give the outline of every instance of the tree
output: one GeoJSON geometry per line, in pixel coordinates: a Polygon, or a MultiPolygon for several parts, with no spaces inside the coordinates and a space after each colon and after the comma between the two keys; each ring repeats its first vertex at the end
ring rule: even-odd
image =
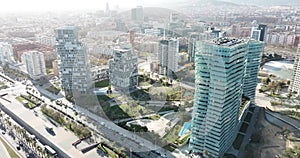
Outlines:
{"type": "Polygon", "coordinates": [[[271,80],[268,76],[267,78],[265,78],[261,81],[266,85],[268,85],[271,81],[271,80]]]}
{"type": "Polygon", "coordinates": [[[300,156],[300,147],[298,146],[293,147],[295,148],[289,148],[283,153],[282,158],[299,158],[300,156]]]}
{"type": "Polygon", "coordinates": [[[293,95],[290,91],[287,96],[288,99],[290,99],[293,95]]]}

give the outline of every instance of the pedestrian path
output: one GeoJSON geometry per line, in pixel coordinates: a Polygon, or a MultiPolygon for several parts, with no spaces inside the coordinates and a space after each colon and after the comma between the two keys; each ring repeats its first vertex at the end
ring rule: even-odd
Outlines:
{"type": "MultiPolygon", "coordinates": [[[[0,158],[9,158],[10,156],[3,143],[0,141],[0,151],[1,155],[0,153],[0,158]]],[[[3,137],[2,139],[4,140],[3,137]]]]}

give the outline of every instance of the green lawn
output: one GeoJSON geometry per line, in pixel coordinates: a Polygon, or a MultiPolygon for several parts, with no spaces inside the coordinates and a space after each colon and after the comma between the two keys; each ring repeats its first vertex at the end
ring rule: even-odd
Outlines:
{"type": "Polygon", "coordinates": [[[0,137],[0,141],[2,142],[9,154],[11,158],[19,158],[19,157],[15,151],[0,137]]]}
{"type": "Polygon", "coordinates": [[[146,118],[147,120],[147,118],[153,120],[159,120],[160,119],[160,115],[156,115],[158,114],[154,115],[153,115],[146,118]]]}
{"type": "Polygon", "coordinates": [[[118,154],[117,154],[113,151],[107,147],[101,144],[99,144],[98,147],[98,149],[102,150],[103,152],[107,154],[112,158],[119,158],[118,154]]]}
{"type": "Polygon", "coordinates": [[[114,152],[108,148],[104,146],[102,147],[105,149],[109,156],[111,156],[113,158],[119,158],[119,156],[114,152]]]}
{"type": "Polygon", "coordinates": [[[175,125],[171,130],[170,128],[170,132],[165,135],[163,139],[167,141],[169,143],[174,143],[179,137],[179,133],[182,127],[181,125],[175,125]]]}
{"type": "Polygon", "coordinates": [[[101,88],[109,86],[109,79],[105,79],[107,80],[103,80],[95,83],[95,87],[97,88],[101,88]]]}
{"type": "Polygon", "coordinates": [[[28,105],[27,103],[29,109],[30,108],[31,109],[36,107],[36,105],[31,102],[20,96],[16,97],[16,98],[19,102],[23,104],[24,99],[26,101],[28,101],[28,105]]]}

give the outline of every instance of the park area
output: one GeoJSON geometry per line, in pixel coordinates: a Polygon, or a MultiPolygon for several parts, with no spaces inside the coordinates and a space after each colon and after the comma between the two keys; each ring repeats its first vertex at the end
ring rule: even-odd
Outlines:
{"type": "Polygon", "coordinates": [[[276,126],[277,125],[272,124],[266,120],[264,115],[265,115],[263,110],[260,110],[258,117],[258,120],[255,126],[256,132],[255,130],[253,134],[250,142],[246,147],[245,157],[252,158],[253,158],[275,157],[283,154],[287,147],[285,139],[281,133],[285,130],[284,129],[276,126]]]}

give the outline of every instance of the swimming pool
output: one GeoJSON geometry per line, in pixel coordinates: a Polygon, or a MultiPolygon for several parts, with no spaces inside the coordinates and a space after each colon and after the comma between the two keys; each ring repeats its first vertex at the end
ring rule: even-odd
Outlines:
{"type": "Polygon", "coordinates": [[[184,125],[179,135],[181,137],[185,135],[187,131],[191,128],[192,122],[187,122],[185,123],[184,124],[184,125]]]}

